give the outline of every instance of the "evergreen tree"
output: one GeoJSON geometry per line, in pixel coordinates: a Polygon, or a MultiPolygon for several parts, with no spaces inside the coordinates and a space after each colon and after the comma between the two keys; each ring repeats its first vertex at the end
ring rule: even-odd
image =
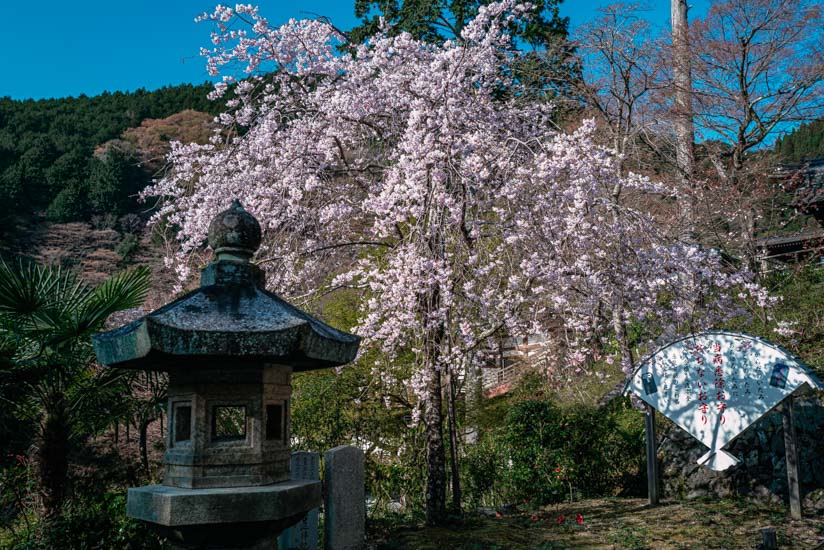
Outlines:
{"type": "Polygon", "coordinates": [[[782,162],[801,162],[824,158],[824,118],[820,118],[807,124],[803,124],[777,141],[774,150],[782,162]]]}

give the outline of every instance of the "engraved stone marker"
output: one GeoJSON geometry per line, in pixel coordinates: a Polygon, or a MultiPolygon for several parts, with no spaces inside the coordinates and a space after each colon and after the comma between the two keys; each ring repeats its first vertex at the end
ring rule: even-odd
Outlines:
{"type": "MultiPolygon", "coordinates": [[[[318,508],[311,509],[303,520],[283,532],[278,539],[278,550],[318,550],[318,520],[319,512],[318,508]]],[[[294,452],[290,458],[291,480],[319,480],[319,454],[314,452],[294,452]]]]}
{"type": "Polygon", "coordinates": [[[349,446],[338,446],[324,453],[325,515],[325,549],[330,550],[358,550],[364,548],[365,524],[364,456],[362,450],[349,446]]]}

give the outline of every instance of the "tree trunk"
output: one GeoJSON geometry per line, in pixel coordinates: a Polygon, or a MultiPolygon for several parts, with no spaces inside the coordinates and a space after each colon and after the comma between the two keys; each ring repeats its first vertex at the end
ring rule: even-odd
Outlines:
{"type": "MultiPolygon", "coordinates": [[[[623,318],[625,310],[622,299],[615,307],[612,314],[613,328],[615,332],[620,354],[622,357],[622,367],[627,364],[630,368],[634,368],[634,360],[630,346],[625,324],[623,318]]],[[[630,375],[630,373],[625,372],[626,377],[630,375]]]]}
{"type": "Polygon", "coordinates": [[[141,418],[139,426],[139,448],[142,466],[145,476],[149,479],[150,473],[147,445],[147,435],[148,427],[155,419],[152,417],[141,418]]]}
{"type": "Polygon", "coordinates": [[[673,69],[675,89],[674,100],[674,125],[676,140],[676,162],[681,182],[681,190],[685,195],[682,201],[681,214],[686,224],[686,235],[690,241],[694,241],[696,228],[693,181],[694,175],[694,129],[692,99],[692,82],[689,39],[689,31],[687,15],[688,8],[686,0],[671,0],[671,10],[673,53],[673,69]]]}
{"type": "Polygon", "coordinates": [[[454,379],[451,372],[448,375],[446,388],[447,392],[447,403],[448,425],[450,440],[450,446],[452,498],[452,511],[457,514],[461,514],[461,494],[459,464],[458,451],[458,441],[455,406],[456,396],[456,391],[454,379]]]}
{"type": "Polygon", "coordinates": [[[68,453],[70,428],[64,405],[60,397],[52,410],[47,411],[40,440],[35,456],[36,475],[40,493],[41,511],[44,518],[48,521],[59,516],[67,491],[68,461],[68,453]]]}
{"type": "Polygon", "coordinates": [[[445,521],[446,503],[445,455],[443,436],[442,393],[441,374],[437,367],[437,361],[429,358],[427,368],[426,395],[428,400],[425,404],[424,419],[426,426],[427,458],[426,511],[426,524],[431,525],[437,525],[445,521]]]}
{"type": "Polygon", "coordinates": [[[481,369],[475,364],[473,360],[469,360],[466,372],[466,381],[465,386],[466,390],[465,405],[464,444],[468,446],[476,444],[479,438],[479,413],[481,409],[483,396],[483,382],[481,369]]]}

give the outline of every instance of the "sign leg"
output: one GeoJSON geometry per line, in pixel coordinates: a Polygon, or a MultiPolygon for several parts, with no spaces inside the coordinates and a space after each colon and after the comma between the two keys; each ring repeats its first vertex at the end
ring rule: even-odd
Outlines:
{"type": "Polygon", "coordinates": [[[791,519],[802,519],[799,483],[797,446],[796,441],[796,434],[793,415],[793,405],[794,397],[791,395],[786,398],[781,408],[782,410],[783,432],[785,446],[790,512],[791,519]]]}
{"type": "Polygon", "coordinates": [[[659,505],[657,449],[655,411],[648,403],[646,406],[645,425],[646,431],[646,447],[647,469],[649,505],[654,506],[659,505]]]}
{"type": "Polygon", "coordinates": [[[758,548],[765,550],[778,550],[777,536],[775,529],[771,527],[761,529],[762,539],[762,544],[758,545],[758,548]]]}

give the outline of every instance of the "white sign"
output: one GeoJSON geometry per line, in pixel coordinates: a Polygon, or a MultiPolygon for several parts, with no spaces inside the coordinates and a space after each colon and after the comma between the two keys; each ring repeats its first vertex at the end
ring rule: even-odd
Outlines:
{"type": "Polygon", "coordinates": [[[707,332],[686,337],[664,346],[643,361],[627,384],[625,393],[632,392],[711,449],[697,461],[715,470],[723,470],[737,463],[738,459],[721,449],[787,397],[805,384],[811,388],[824,389],[820,380],[798,359],[778,346],[760,338],[740,333],[720,332],[707,332]]]}

